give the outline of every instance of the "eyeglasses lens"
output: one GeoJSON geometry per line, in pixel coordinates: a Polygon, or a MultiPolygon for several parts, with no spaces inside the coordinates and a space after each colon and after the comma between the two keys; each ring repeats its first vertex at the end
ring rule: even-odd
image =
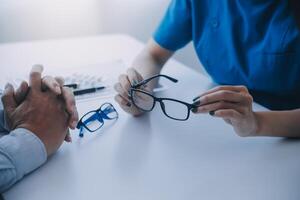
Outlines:
{"type": "Polygon", "coordinates": [[[145,111],[151,111],[154,105],[155,101],[153,97],[145,93],[138,91],[133,90],[131,94],[132,94],[132,100],[137,107],[145,111]]]}
{"type": "Polygon", "coordinates": [[[166,115],[174,119],[180,120],[184,120],[187,119],[189,110],[187,106],[186,105],[176,101],[168,100],[164,100],[162,101],[166,115]]]}
{"type": "Polygon", "coordinates": [[[104,123],[103,120],[101,121],[98,120],[98,115],[100,115],[96,112],[92,112],[87,114],[83,117],[82,121],[85,125],[90,131],[95,131],[100,128],[103,124],[104,123]]]}

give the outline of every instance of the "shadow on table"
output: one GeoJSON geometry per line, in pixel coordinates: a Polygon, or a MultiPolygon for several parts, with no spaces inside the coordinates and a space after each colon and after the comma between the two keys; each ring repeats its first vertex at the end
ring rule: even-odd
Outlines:
{"type": "Polygon", "coordinates": [[[146,114],[137,118],[131,117],[126,121],[124,127],[121,129],[127,131],[122,132],[118,144],[117,142],[115,153],[114,152],[116,165],[120,174],[129,176],[133,174],[138,172],[142,165],[148,160],[149,146],[151,142],[151,123],[150,116],[146,114]]]}
{"type": "Polygon", "coordinates": [[[279,141],[280,145],[287,145],[295,143],[300,143],[300,138],[283,138],[279,141]]]}
{"type": "MultiPolygon", "coordinates": [[[[106,134],[109,134],[111,129],[118,123],[118,120],[113,120],[115,121],[107,121],[106,124],[97,131],[95,132],[90,132],[86,131],[83,138],[79,138],[76,142],[77,145],[81,148],[87,144],[95,142],[97,142],[96,138],[102,137],[106,134]]],[[[79,137],[78,135],[75,136],[79,137]]]]}

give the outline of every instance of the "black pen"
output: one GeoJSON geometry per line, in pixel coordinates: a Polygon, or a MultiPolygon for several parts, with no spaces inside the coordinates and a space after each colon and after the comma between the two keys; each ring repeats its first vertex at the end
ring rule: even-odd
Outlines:
{"type": "Polygon", "coordinates": [[[70,83],[72,84],[67,84],[63,86],[68,87],[73,89],[77,89],[78,88],[78,84],[74,83],[70,83]]]}
{"type": "Polygon", "coordinates": [[[97,91],[105,89],[105,86],[100,86],[102,87],[89,88],[85,89],[73,90],[73,94],[76,96],[82,95],[92,93],[98,92],[97,91]]]}

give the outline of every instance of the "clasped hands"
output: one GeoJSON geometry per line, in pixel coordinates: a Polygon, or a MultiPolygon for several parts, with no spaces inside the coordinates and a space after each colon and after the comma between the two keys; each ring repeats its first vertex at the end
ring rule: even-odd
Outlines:
{"type": "Polygon", "coordinates": [[[19,128],[25,128],[33,133],[42,141],[45,146],[48,156],[54,153],[59,148],[63,141],[71,142],[71,137],[68,128],[75,129],[78,119],[78,114],[75,102],[75,99],[72,92],[69,88],[63,87],[64,81],[63,79],[58,77],[54,78],[50,76],[46,76],[42,78],[43,67],[40,65],[34,65],[31,71],[29,79],[29,84],[24,81],[16,91],[10,83],[6,85],[2,98],[6,123],[9,129],[12,130],[19,128]]]}
{"type": "MultiPolygon", "coordinates": [[[[191,110],[196,114],[204,113],[208,113],[212,116],[222,118],[224,121],[233,126],[234,130],[240,137],[255,136],[259,129],[259,124],[256,115],[252,108],[253,99],[249,92],[247,88],[243,86],[219,86],[208,91],[200,95],[195,99],[194,104],[198,106],[198,108],[191,110]]],[[[142,75],[134,69],[132,68],[127,70],[127,74],[124,74],[119,77],[119,81],[114,87],[118,94],[115,97],[115,99],[119,104],[123,110],[135,116],[140,116],[143,112],[134,105],[131,101],[128,95],[131,85],[132,85],[143,80],[142,75]]],[[[153,86],[150,85],[146,90],[153,90],[153,86]]]]}

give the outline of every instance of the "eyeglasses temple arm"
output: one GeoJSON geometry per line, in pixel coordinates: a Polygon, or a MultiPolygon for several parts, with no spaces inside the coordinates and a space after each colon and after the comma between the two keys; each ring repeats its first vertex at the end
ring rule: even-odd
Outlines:
{"type": "Polygon", "coordinates": [[[103,109],[103,113],[99,113],[102,115],[100,116],[106,119],[110,119],[107,115],[113,112],[116,112],[117,116],[118,119],[118,113],[115,109],[114,107],[110,107],[106,108],[104,111],[103,109]]]}
{"type": "Polygon", "coordinates": [[[79,137],[83,137],[84,135],[84,130],[82,125],[80,128],[79,135],[79,137]]]}
{"type": "Polygon", "coordinates": [[[169,76],[161,74],[157,74],[159,75],[156,75],[145,80],[137,84],[132,86],[134,88],[136,88],[148,83],[149,82],[154,79],[160,77],[166,78],[167,79],[175,83],[179,82],[178,81],[178,80],[169,76]]]}

